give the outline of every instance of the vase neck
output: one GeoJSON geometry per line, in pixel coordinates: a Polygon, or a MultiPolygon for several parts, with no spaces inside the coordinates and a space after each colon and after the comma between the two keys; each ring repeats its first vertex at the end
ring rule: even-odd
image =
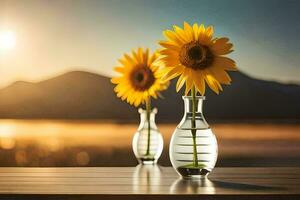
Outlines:
{"type": "MultiPolygon", "coordinates": [[[[138,111],[140,114],[140,124],[138,129],[140,130],[141,129],[148,128],[148,124],[147,111],[143,109],[140,108],[138,111]]],[[[157,129],[155,121],[155,116],[157,113],[157,109],[155,108],[152,110],[151,111],[149,117],[150,125],[152,129],[157,129]]]]}
{"type": "MultiPolygon", "coordinates": [[[[184,96],[182,97],[184,101],[184,109],[185,113],[192,113],[193,111],[193,98],[190,96],[184,96]]],[[[202,110],[203,102],[205,99],[205,97],[201,96],[196,96],[194,100],[196,101],[194,102],[195,108],[195,113],[199,115],[200,113],[202,116],[202,110]]]]}
{"type": "Polygon", "coordinates": [[[205,97],[201,96],[196,96],[193,103],[193,98],[190,96],[183,96],[184,104],[184,115],[179,125],[178,124],[178,128],[185,129],[190,129],[192,125],[190,124],[194,123],[192,121],[194,118],[195,122],[195,128],[198,129],[205,129],[209,128],[209,126],[204,117],[202,110],[203,102],[205,99],[205,97]],[[193,110],[195,110],[195,114],[193,119],[193,117],[193,110]]]}

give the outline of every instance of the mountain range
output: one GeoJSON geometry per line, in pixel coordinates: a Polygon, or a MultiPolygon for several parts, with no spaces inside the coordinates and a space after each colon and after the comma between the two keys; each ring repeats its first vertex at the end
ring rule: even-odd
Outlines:
{"type": "MultiPolygon", "coordinates": [[[[50,79],[35,83],[19,81],[12,84],[4,88],[0,89],[0,118],[29,119],[91,119],[112,120],[122,122],[136,121],[138,117],[137,109],[131,106],[117,98],[113,90],[114,86],[110,81],[110,78],[98,74],[81,71],[72,71],[50,79]]],[[[258,80],[250,77],[241,72],[230,72],[232,79],[232,85],[228,86],[224,86],[224,90],[221,94],[217,95],[207,89],[206,98],[204,105],[204,113],[208,121],[221,120],[225,121],[262,120],[300,120],[300,85],[290,84],[283,84],[271,81],[258,80]]],[[[183,102],[181,97],[182,91],[176,93],[175,88],[176,82],[172,81],[168,90],[163,92],[164,99],[160,99],[153,101],[154,106],[158,108],[157,118],[163,122],[179,122],[183,114],[183,102]]]]}

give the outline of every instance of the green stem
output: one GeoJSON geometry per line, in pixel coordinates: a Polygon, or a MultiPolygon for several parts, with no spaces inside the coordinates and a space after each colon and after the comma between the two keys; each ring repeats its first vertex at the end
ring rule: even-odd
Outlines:
{"type": "Polygon", "coordinates": [[[194,167],[198,167],[198,157],[196,141],[196,122],[195,118],[196,112],[196,91],[194,86],[193,86],[191,91],[192,99],[192,120],[191,122],[192,126],[191,133],[192,131],[193,147],[193,163],[194,167]]]}
{"type": "Polygon", "coordinates": [[[151,105],[151,100],[149,96],[148,99],[146,101],[146,110],[147,118],[148,128],[148,132],[147,145],[146,156],[149,156],[150,154],[150,142],[151,130],[150,121],[151,105]]]}

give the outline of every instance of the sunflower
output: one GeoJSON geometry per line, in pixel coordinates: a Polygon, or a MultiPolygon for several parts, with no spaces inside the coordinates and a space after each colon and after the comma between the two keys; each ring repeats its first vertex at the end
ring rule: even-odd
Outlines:
{"type": "Polygon", "coordinates": [[[224,37],[220,38],[213,38],[213,27],[209,25],[206,29],[203,24],[199,25],[196,23],[192,26],[184,21],[184,27],[173,26],[174,30],[167,30],[163,32],[167,40],[165,41],[161,41],[159,44],[164,47],[160,52],[162,55],[162,60],[166,66],[163,71],[164,75],[164,79],[169,80],[179,76],[176,86],[176,90],[179,91],[185,83],[186,85],[185,94],[187,95],[191,89],[198,91],[201,95],[205,95],[205,82],[217,95],[222,89],[221,84],[229,85],[231,81],[227,71],[235,71],[237,70],[235,62],[231,59],[223,56],[233,51],[232,49],[233,45],[229,43],[229,39],[224,37]]]}
{"type": "Polygon", "coordinates": [[[113,90],[118,94],[116,95],[124,101],[125,99],[128,103],[137,107],[142,103],[146,103],[149,102],[151,97],[156,98],[159,94],[160,91],[167,89],[168,85],[168,81],[162,80],[160,71],[160,66],[158,58],[158,53],[156,52],[151,55],[149,52],[149,49],[138,48],[136,51],[132,50],[132,55],[124,54],[124,58],[118,59],[121,65],[114,68],[115,71],[121,74],[121,76],[112,78],[111,81],[117,86],[113,90]]]}

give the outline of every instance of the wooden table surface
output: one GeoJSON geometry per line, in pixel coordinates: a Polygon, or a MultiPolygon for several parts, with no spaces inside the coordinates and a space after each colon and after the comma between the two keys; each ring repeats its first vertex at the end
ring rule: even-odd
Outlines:
{"type": "Polygon", "coordinates": [[[0,168],[0,199],[71,199],[146,199],[200,199],[202,200],[209,199],[300,199],[300,168],[217,168],[209,175],[209,179],[199,180],[181,180],[171,167],[147,166],[138,166],[136,167],[115,167],[109,168],[105,167],[83,168],[0,168]]]}

